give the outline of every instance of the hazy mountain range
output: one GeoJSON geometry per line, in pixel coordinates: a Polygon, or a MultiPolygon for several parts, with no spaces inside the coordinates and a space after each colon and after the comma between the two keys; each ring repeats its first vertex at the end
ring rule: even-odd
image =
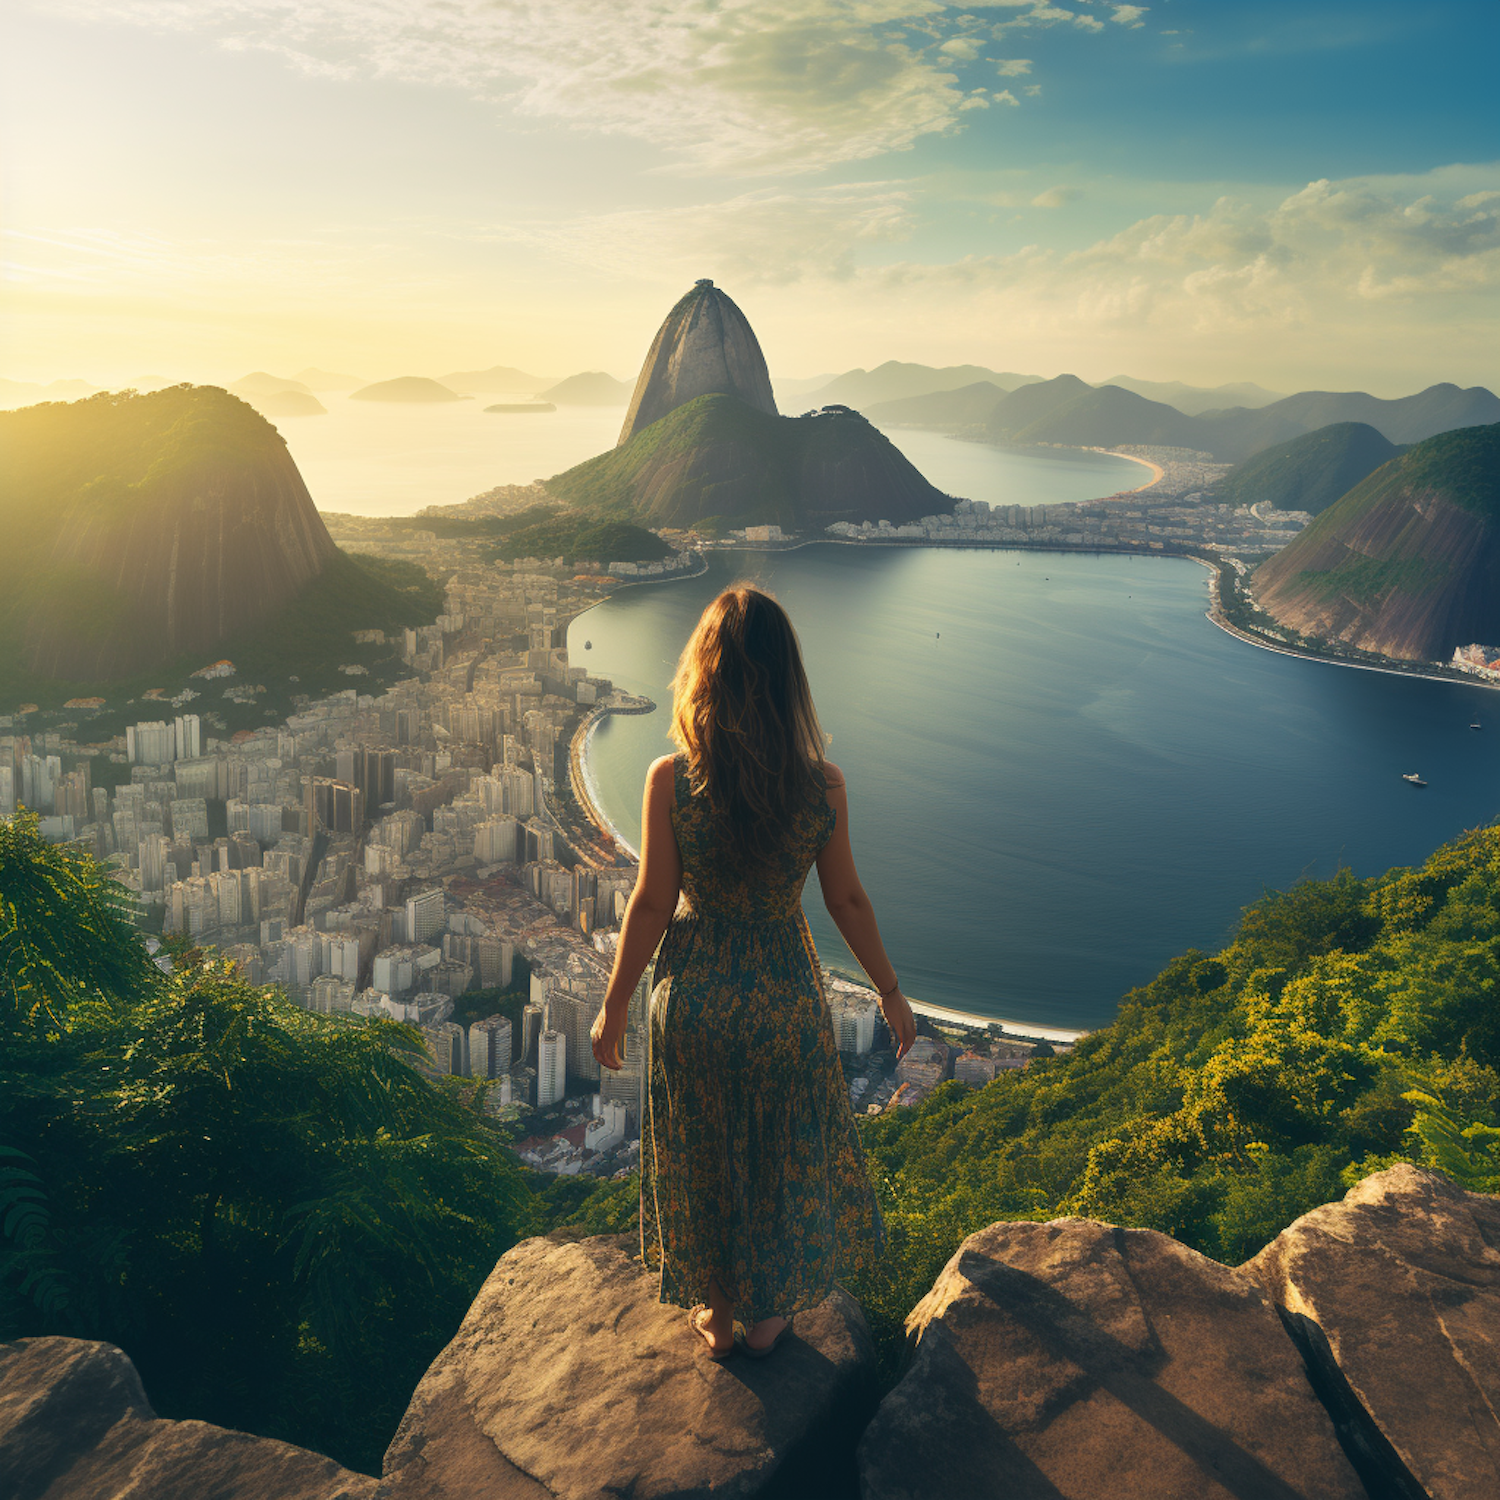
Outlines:
{"type": "Polygon", "coordinates": [[[1484,388],[1441,384],[1407,397],[1387,401],[1362,392],[1303,392],[1280,398],[1257,408],[1242,406],[1191,414],[1116,384],[1096,387],[1067,374],[1042,382],[1032,382],[995,397],[986,414],[981,414],[991,395],[984,382],[873,404],[865,412],[876,423],[935,427],[1013,444],[1100,447],[1136,445],[1177,447],[1210,453],[1222,461],[1237,462],[1270,446],[1335,423],[1358,422],[1372,427],[1390,443],[1412,443],[1446,430],[1500,421],[1500,399],[1484,388]]]}

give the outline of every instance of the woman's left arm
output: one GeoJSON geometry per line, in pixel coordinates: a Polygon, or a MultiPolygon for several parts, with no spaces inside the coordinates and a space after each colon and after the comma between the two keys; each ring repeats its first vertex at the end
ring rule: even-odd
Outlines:
{"type": "Polygon", "coordinates": [[[616,1071],[622,1066],[621,1049],[629,1001],[668,927],[677,904],[681,878],[681,861],[670,816],[675,800],[675,772],[672,757],[664,757],[653,763],[648,773],[643,802],[641,864],[637,882],[628,901],[605,1001],[591,1031],[593,1054],[602,1066],[616,1071]]]}

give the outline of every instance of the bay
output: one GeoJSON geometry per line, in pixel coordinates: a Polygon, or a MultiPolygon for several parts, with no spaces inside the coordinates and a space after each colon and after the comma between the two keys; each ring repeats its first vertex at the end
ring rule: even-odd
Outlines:
{"type": "MultiPolygon", "coordinates": [[[[717,552],[700,578],[624,589],[571,625],[570,659],[661,705],[653,716],[608,718],[593,735],[589,765],[604,811],[634,844],[645,768],[665,752],[674,660],[704,605],[734,577],[747,577],[777,595],[797,625],[832,758],[847,774],[855,855],[905,990],[917,1000],[1025,1025],[1087,1030],[1109,1022],[1122,995],[1190,946],[1211,950],[1229,938],[1242,907],[1266,891],[1349,866],[1362,876],[1423,860],[1439,843],[1500,814],[1495,773],[1500,701],[1486,688],[1409,679],[1278,655],[1236,641],[1205,619],[1207,571],[1188,559],[852,545],[825,543],[786,552],[717,552]],[[1418,770],[1431,784],[1417,790],[1400,777],[1418,770]]],[[[805,905],[824,961],[852,971],[854,963],[821,906],[812,876],[805,905]]]]}
{"type": "Polygon", "coordinates": [[[329,411],[323,416],[277,419],[277,424],[319,510],[370,516],[409,516],[430,505],[453,505],[499,485],[524,485],[553,476],[615,445],[624,413],[624,407],[560,407],[551,413],[525,414],[486,413],[483,408],[502,397],[430,404],[354,401],[339,393],[319,396],[329,411]]]}

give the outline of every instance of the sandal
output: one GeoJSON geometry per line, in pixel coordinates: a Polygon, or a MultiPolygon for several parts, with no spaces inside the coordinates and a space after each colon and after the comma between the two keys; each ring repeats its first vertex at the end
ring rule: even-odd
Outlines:
{"type": "Polygon", "coordinates": [[[791,1331],[792,1325],[791,1320],[787,1319],[768,1345],[761,1347],[752,1346],[748,1341],[748,1332],[743,1335],[736,1333],[736,1346],[745,1354],[754,1359],[765,1359],[773,1353],[791,1331]]]}
{"type": "Polygon", "coordinates": [[[711,1312],[706,1304],[698,1304],[688,1311],[688,1321],[694,1332],[703,1342],[709,1359],[717,1363],[722,1363],[731,1357],[739,1346],[737,1335],[728,1347],[718,1351],[710,1342],[699,1314],[711,1312]]]}

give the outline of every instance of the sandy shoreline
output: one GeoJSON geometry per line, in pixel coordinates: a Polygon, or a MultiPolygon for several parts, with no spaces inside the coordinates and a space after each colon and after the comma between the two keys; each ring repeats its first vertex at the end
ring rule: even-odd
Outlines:
{"type": "MultiPolygon", "coordinates": [[[[588,751],[596,730],[612,712],[621,712],[617,705],[600,705],[580,722],[570,742],[570,770],[574,794],[585,814],[604,838],[638,861],[639,853],[609,818],[603,807],[588,759],[588,751]]],[[[913,1010],[939,1022],[947,1022],[973,1028],[1000,1027],[1010,1036],[1074,1043],[1088,1032],[1081,1030],[1024,1022],[997,1016],[979,1015],[908,997],[913,1010]]]]}

